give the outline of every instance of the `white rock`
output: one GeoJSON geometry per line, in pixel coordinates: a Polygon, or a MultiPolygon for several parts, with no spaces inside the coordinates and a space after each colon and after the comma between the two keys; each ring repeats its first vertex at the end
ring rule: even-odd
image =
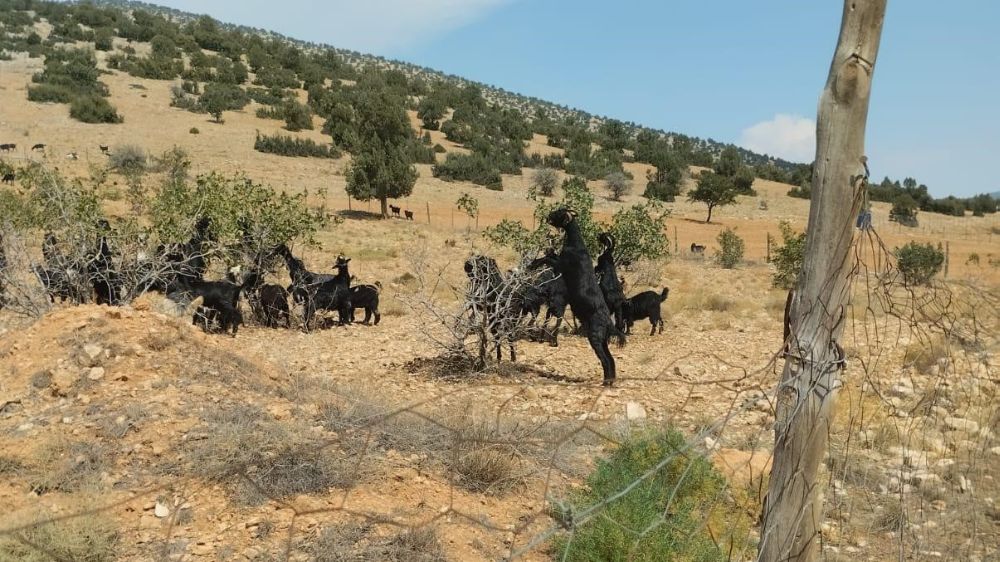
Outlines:
{"type": "Polygon", "coordinates": [[[990,453],[995,456],[1000,456],[1000,446],[998,446],[991,449],[990,448],[990,453]]]}
{"type": "Polygon", "coordinates": [[[944,420],[945,426],[954,431],[960,431],[970,433],[975,433],[979,431],[979,424],[975,421],[957,417],[946,417],[944,420]]]}
{"type": "Polygon", "coordinates": [[[158,518],[164,518],[168,516],[170,512],[169,508],[164,504],[160,502],[157,502],[154,508],[154,515],[158,518]]]}
{"type": "Polygon", "coordinates": [[[705,446],[707,450],[711,451],[717,449],[719,445],[718,441],[712,437],[708,436],[704,439],[705,446]]]}
{"type": "Polygon", "coordinates": [[[99,380],[103,378],[105,374],[105,369],[102,367],[94,367],[89,370],[88,375],[89,380],[95,381],[99,380]]]}
{"type": "Polygon", "coordinates": [[[646,419],[647,415],[645,409],[639,402],[630,401],[626,403],[625,411],[626,409],[626,418],[630,421],[634,421],[646,419]]]}
{"type": "Polygon", "coordinates": [[[963,475],[959,475],[958,479],[959,487],[960,492],[964,493],[968,492],[972,490],[972,482],[968,478],[963,475]]]}
{"type": "Polygon", "coordinates": [[[103,352],[103,348],[98,345],[90,343],[83,346],[83,350],[86,355],[92,360],[96,360],[103,352]]]}

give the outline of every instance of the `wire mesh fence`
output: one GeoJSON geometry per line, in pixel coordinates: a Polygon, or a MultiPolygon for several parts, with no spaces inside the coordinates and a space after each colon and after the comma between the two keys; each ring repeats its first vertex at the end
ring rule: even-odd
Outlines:
{"type": "MultiPolygon", "coordinates": [[[[315,362],[305,369],[284,355],[358,354],[359,359],[377,354],[369,341],[358,344],[294,335],[264,336],[265,353],[244,355],[241,343],[218,343],[192,330],[187,319],[158,315],[140,304],[122,309],[61,307],[22,331],[5,333],[4,390],[0,479],[12,507],[1,519],[0,553],[11,559],[114,559],[463,560],[467,559],[584,560],[753,560],[762,539],[758,525],[770,468],[779,365],[785,359],[776,321],[772,347],[747,356],[734,332],[730,341],[674,342],[619,353],[656,353],[648,368],[637,358],[616,389],[598,388],[592,357],[573,351],[577,338],[563,337],[563,348],[535,347],[524,362],[490,361],[485,373],[472,364],[438,363],[443,352],[397,348],[385,370],[354,363],[353,384],[329,381],[315,362]],[[386,369],[413,375],[377,380],[386,369]]],[[[855,279],[843,342],[844,363],[824,467],[822,551],[826,559],[995,559],[999,532],[997,506],[998,427],[996,354],[1000,299],[994,290],[955,280],[908,286],[876,229],[857,234],[848,272],[855,279]]],[[[413,265],[422,282],[399,299],[437,314],[403,314],[382,351],[451,330],[466,309],[457,263],[413,265]]],[[[509,339],[489,324],[486,304],[470,317],[483,338],[509,339]]],[[[694,332],[678,332],[676,338],[698,338],[694,332]]]]}

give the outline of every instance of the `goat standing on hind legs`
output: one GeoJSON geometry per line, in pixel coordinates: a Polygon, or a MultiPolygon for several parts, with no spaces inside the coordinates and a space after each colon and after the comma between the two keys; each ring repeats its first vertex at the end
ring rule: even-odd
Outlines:
{"type": "Polygon", "coordinates": [[[587,335],[588,341],[601,363],[603,371],[603,385],[612,386],[616,377],[615,361],[610,351],[609,342],[612,337],[616,338],[619,347],[624,346],[626,341],[625,333],[615,326],[595,274],[593,263],[575,218],[575,213],[565,208],[559,208],[550,213],[547,219],[548,224],[565,231],[565,239],[561,250],[556,259],[556,269],[565,281],[567,289],[567,299],[575,318],[579,318],[587,335]]]}
{"type": "Polygon", "coordinates": [[[614,259],[615,241],[609,233],[601,233],[598,238],[604,247],[604,251],[598,258],[595,270],[600,288],[610,312],[614,318],[616,328],[621,332],[626,330],[623,308],[626,300],[622,282],[617,273],[614,259]]]}

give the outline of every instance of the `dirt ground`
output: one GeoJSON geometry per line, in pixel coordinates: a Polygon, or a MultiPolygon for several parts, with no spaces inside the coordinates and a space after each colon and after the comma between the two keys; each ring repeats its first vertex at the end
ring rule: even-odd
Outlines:
{"type": "MultiPolygon", "coordinates": [[[[480,376],[455,378],[428,367],[440,353],[429,337],[437,329],[421,310],[419,290],[405,278],[419,269],[442,273],[447,285],[461,286],[461,261],[474,249],[494,252],[510,262],[510,254],[491,247],[477,233],[507,217],[532,222],[526,187],[531,174],[504,177],[503,192],[433,179],[429,166],[418,166],[420,176],[412,196],[398,203],[416,213],[416,221],[351,219],[320,233],[321,248],[305,250],[305,263],[320,271],[339,253],[352,256],[352,270],[362,282],[384,283],[381,325],[338,327],[311,332],[245,327],[236,338],[203,334],[154,297],[120,310],[92,306],[56,309],[36,322],[0,315],[0,506],[0,528],[9,529],[40,514],[65,515],[91,508],[119,523],[122,559],[268,560],[287,552],[295,559],[311,559],[309,544],[331,526],[368,520],[382,537],[407,527],[434,528],[449,560],[495,560],[526,550],[526,560],[549,559],[544,546],[527,548],[557,524],[550,516],[551,500],[579,489],[597,454],[637,428],[670,423],[703,441],[738,490],[753,490],[770,453],[773,418],[766,397],[777,381],[784,293],[771,288],[766,239],[784,219],[800,230],[806,226],[809,202],[787,197],[788,185],[757,180],[758,195],[717,210],[707,225],[704,206],[682,200],[669,205],[668,235],[678,251],[652,271],[626,272],[632,291],[670,286],[664,334],[651,337],[641,322],[625,348],[615,352],[621,379],[615,389],[600,388],[600,367],[583,339],[566,334],[558,348],[535,342],[520,342],[518,365],[480,376]],[[261,435],[273,429],[304,450],[321,452],[339,479],[324,489],[247,502],[234,500],[234,486],[251,476],[238,467],[229,473],[199,471],[199,465],[217,461],[199,443],[232,448],[235,458],[255,441],[223,440],[224,416],[250,405],[258,409],[242,432],[261,435]],[[456,450],[433,442],[453,439],[478,422],[522,443],[503,454],[515,459],[516,484],[503,490],[471,491],[451,456],[456,450]],[[733,271],[712,262],[718,232],[732,226],[746,241],[746,263],[733,271]],[[454,206],[464,191],[478,197],[482,216],[472,225],[454,206]],[[685,249],[693,242],[709,246],[708,257],[694,256],[685,249]],[[40,486],[56,474],[65,482],[40,486]]],[[[344,189],[346,161],[282,157],[253,151],[254,135],[282,132],[280,122],[255,118],[256,104],[225,114],[225,124],[169,106],[171,82],[138,79],[116,71],[102,77],[125,124],[89,125],[70,120],[67,105],[28,103],[25,89],[40,60],[0,61],[0,141],[18,143],[18,153],[2,157],[16,165],[40,159],[70,175],[83,176],[106,161],[97,146],[139,145],[154,155],[179,145],[191,155],[193,172],[239,172],[290,192],[307,191],[315,204],[323,192],[330,210],[377,210],[377,203],[348,202],[344,189]],[[44,155],[27,149],[36,142],[48,144],[44,155]]],[[[874,204],[874,227],[890,250],[910,240],[947,244],[950,258],[947,278],[997,290],[1000,271],[986,256],[1000,256],[1000,217],[960,218],[921,213],[919,229],[888,222],[888,204],[874,204]]],[[[895,540],[859,514],[853,531],[850,518],[828,534],[828,559],[861,551],[869,561],[888,558],[895,540]]],[[[887,388],[902,374],[908,336],[880,346],[886,358],[878,369],[853,361],[844,377],[858,388],[882,375],[887,388]]],[[[610,202],[601,182],[592,182],[599,218],[640,200],[647,165],[626,164],[637,180],[625,202],[610,202]]],[[[861,358],[873,355],[871,340],[853,330],[844,343],[861,358]]],[[[527,152],[557,152],[536,135],[527,152]]],[[[911,559],[936,559],[930,547],[915,552],[911,559]]],[[[982,378],[997,378],[994,354],[982,378]]],[[[432,131],[432,138],[450,150],[462,150],[432,131]]],[[[318,130],[292,134],[327,142],[318,130]]],[[[941,517],[965,504],[949,499],[941,517]]],[[[982,437],[984,451],[997,444],[993,437],[982,437]]],[[[975,413],[992,421],[989,404],[975,413]]],[[[974,544],[964,550],[991,558],[974,544]]],[[[995,335],[982,353],[995,353],[995,335]]]]}

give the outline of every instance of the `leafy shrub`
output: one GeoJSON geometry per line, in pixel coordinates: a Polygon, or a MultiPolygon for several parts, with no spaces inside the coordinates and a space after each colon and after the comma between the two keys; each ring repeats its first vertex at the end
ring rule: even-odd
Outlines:
{"type": "Polygon", "coordinates": [[[720,248],[716,256],[716,260],[723,268],[732,269],[742,261],[745,249],[745,243],[743,239],[736,234],[735,230],[727,227],[721,231],[717,238],[720,248]]]}
{"type": "Polygon", "coordinates": [[[434,152],[437,153],[446,153],[446,149],[440,144],[435,144],[433,147],[434,152]]]}
{"type": "Polygon", "coordinates": [[[73,99],[70,106],[70,116],[79,121],[86,123],[106,123],[115,124],[124,122],[123,117],[118,114],[115,108],[103,97],[91,95],[87,96],[80,96],[73,99]]]}
{"type": "Polygon", "coordinates": [[[408,147],[410,160],[414,163],[425,164],[436,164],[436,154],[434,150],[431,146],[426,145],[419,141],[415,140],[410,142],[408,147]]]}
{"type": "Polygon", "coordinates": [[[111,30],[104,29],[95,34],[95,49],[99,51],[105,51],[105,52],[113,50],[113,34],[111,30]]]}
{"type": "Polygon", "coordinates": [[[728,560],[727,553],[741,550],[749,523],[746,516],[727,502],[726,484],[708,460],[691,452],[682,435],[673,429],[664,432],[631,438],[623,443],[606,458],[599,460],[596,468],[587,479],[587,490],[571,498],[568,503],[554,505],[555,516],[574,531],[555,540],[554,553],[559,559],[571,562],[691,560],[710,562],[728,560]],[[625,492],[622,496],[602,508],[595,516],[578,521],[575,514],[625,492]]]}
{"type": "Polygon", "coordinates": [[[906,226],[914,227],[918,226],[917,215],[917,203],[910,195],[903,194],[894,201],[889,216],[890,221],[898,222],[900,224],[906,226]]]}
{"type": "Polygon", "coordinates": [[[531,189],[536,193],[543,196],[548,197],[553,195],[558,184],[558,175],[556,171],[550,168],[539,168],[533,175],[531,181],[531,189]]]}
{"type": "Polygon", "coordinates": [[[468,193],[463,193],[456,202],[456,207],[464,212],[468,216],[471,218],[475,218],[478,214],[479,210],[479,204],[478,199],[469,195],[468,193]]]}
{"type": "Polygon", "coordinates": [[[196,127],[191,127],[191,129],[189,131],[190,134],[196,134],[194,135],[200,134],[200,130],[196,127]]]}
{"type": "Polygon", "coordinates": [[[306,202],[306,193],[292,195],[276,191],[269,186],[253,182],[242,176],[227,177],[217,173],[199,176],[193,186],[183,178],[187,165],[186,161],[174,161],[173,170],[168,170],[167,179],[158,191],[151,204],[150,216],[156,236],[163,242],[181,242],[190,238],[197,216],[208,216],[212,221],[212,231],[220,245],[225,246],[242,244],[245,228],[261,247],[271,247],[297,239],[309,242],[320,227],[326,224],[327,218],[324,208],[310,208],[306,202]]]}
{"type": "Polygon", "coordinates": [[[434,177],[447,181],[467,181],[496,190],[502,190],[502,178],[499,170],[483,156],[475,153],[469,154],[449,153],[444,162],[433,165],[432,172],[434,177]]]}
{"type": "Polygon", "coordinates": [[[312,112],[309,107],[298,102],[291,101],[285,104],[283,109],[284,113],[284,119],[286,123],[286,129],[290,131],[313,130],[312,112]]]}
{"type": "Polygon", "coordinates": [[[109,156],[109,166],[113,169],[122,173],[139,172],[145,170],[148,158],[146,151],[142,147],[132,144],[127,144],[114,147],[109,156]]]}
{"type": "Polygon", "coordinates": [[[795,233],[787,221],[780,221],[779,226],[783,241],[781,246],[774,249],[771,260],[775,268],[772,281],[774,287],[788,290],[795,287],[803,264],[806,239],[806,233],[795,233]]]}
{"type": "Polygon", "coordinates": [[[944,264],[945,258],[944,252],[939,248],[935,248],[931,243],[923,244],[912,241],[901,247],[894,250],[897,261],[897,266],[903,276],[904,283],[908,285],[927,285],[935,275],[940,272],[944,264]]]}
{"type": "Polygon", "coordinates": [[[284,102],[287,97],[283,89],[251,87],[246,89],[247,95],[254,101],[263,105],[278,106],[284,102]]]}
{"type": "Polygon", "coordinates": [[[264,119],[283,120],[285,115],[283,108],[279,107],[274,107],[264,106],[257,108],[255,114],[257,118],[264,119]]]}
{"type": "Polygon", "coordinates": [[[794,187],[787,192],[787,195],[791,197],[805,199],[811,199],[811,187],[808,182],[804,182],[802,185],[794,187]]]}
{"type": "Polygon", "coordinates": [[[620,265],[629,266],[643,259],[654,260],[667,256],[669,249],[669,241],[665,232],[667,219],[671,213],[656,201],[649,201],[645,203],[623,208],[616,212],[608,229],[616,240],[615,261],[620,265]]]}
{"type": "Polygon", "coordinates": [[[241,110],[249,103],[250,99],[244,90],[237,85],[216,83],[207,83],[198,101],[199,108],[210,114],[220,123],[223,111],[241,110]]]}
{"type": "Polygon", "coordinates": [[[206,113],[205,109],[200,105],[196,96],[188,93],[183,87],[179,87],[175,85],[171,90],[171,99],[170,106],[182,109],[195,113],[206,113]]]}
{"type": "Polygon", "coordinates": [[[612,200],[616,201],[620,201],[622,196],[628,194],[632,188],[631,180],[622,172],[612,172],[605,177],[605,183],[611,195],[612,200]]]}
{"type": "Polygon", "coordinates": [[[257,151],[285,156],[329,158],[339,158],[342,154],[333,146],[319,144],[310,139],[304,139],[278,134],[271,136],[258,134],[254,146],[257,151]]]}

